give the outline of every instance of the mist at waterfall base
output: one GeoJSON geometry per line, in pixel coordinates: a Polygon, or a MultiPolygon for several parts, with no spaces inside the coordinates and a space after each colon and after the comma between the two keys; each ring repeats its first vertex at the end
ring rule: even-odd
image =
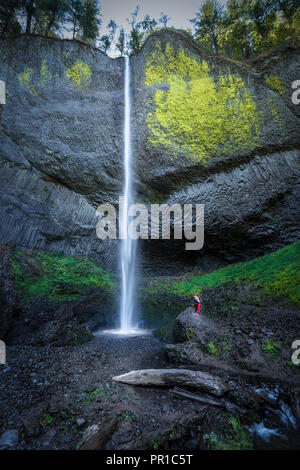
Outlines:
{"type": "Polygon", "coordinates": [[[149,331],[138,328],[138,320],[136,317],[136,271],[137,241],[128,236],[128,227],[129,223],[128,216],[128,209],[134,201],[134,191],[132,173],[132,163],[131,128],[131,108],[130,85],[130,61],[127,55],[125,59],[124,86],[124,125],[123,129],[124,149],[123,153],[124,171],[123,193],[124,195],[124,209],[120,221],[120,231],[121,235],[120,252],[121,295],[120,295],[119,318],[119,323],[117,328],[103,331],[104,334],[112,334],[124,336],[141,335],[149,333],[149,331]]]}

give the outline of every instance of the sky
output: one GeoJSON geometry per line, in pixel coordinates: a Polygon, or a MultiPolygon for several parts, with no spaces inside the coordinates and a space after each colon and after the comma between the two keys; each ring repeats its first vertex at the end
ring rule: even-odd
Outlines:
{"type": "MultiPolygon", "coordinates": [[[[168,24],[168,26],[173,26],[176,28],[191,28],[192,26],[189,19],[194,17],[204,0],[100,0],[102,19],[101,35],[106,34],[106,27],[110,20],[114,19],[119,26],[123,26],[126,32],[128,32],[130,28],[126,20],[135,9],[138,4],[140,8],[137,21],[140,21],[147,14],[156,19],[160,17],[161,12],[166,13],[171,19],[168,24]]],[[[224,5],[226,4],[226,0],[221,0],[220,3],[224,5]]]]}

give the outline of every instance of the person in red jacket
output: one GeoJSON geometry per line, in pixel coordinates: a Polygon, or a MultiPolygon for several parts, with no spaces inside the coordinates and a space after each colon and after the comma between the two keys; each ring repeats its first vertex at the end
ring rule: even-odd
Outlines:
{"type": "Polygon", "coordinates": [[[193,300],[195,311],[196,313],[197,311],[200,316],[201,310],[200,305],[200,301],[198,297],[196,296],[195,297],[194,295],[193,300]]]}

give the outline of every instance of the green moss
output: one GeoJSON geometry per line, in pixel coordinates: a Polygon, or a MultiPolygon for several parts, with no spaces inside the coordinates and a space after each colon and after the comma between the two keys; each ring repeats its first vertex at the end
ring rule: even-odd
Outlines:
{"type": "Polygon", "coordinates": [[[79,61],[74,62],[72,66],[66,70],[66,74],[70,81],[76,89],[82,92],[87,90],[88,87],[90,82],[91,76],[91,71],[90,67],[87,63],[77,60],[79,61]]]}
{"type": "Polygon", "coordinates": [[[106,293],[110,293],[115,287],[115,281],[110,273],[104,268],[96,264],[95,261],[87,257],[74,257],[61,254],[45,252],[31,253],[29,255],[19,250],[14,250],[12,254],[12,269],[14,284],[17,294],[23,302],[28,302],[46,296],[52,301],[69,301],[74,300],[88,294],[94,290],[99,289],[106,293]]]}
{"type": "Polygon", "coordinates": [[[242,426],[238,418],[232,416],[227,420],[230,427],[227,433],[226,433],[224,441],[218,439],[218,436],[213,432],[209,434],[204,435],[203,438],[209,443],[209,447],[213,450],[249,450],[253,449],[253,443],[252,438],[249,432],[246,428],[242,426]]]}
{"type": "Polygon", "coordinates": [[[270,74],[265,77],[265,79],[266,83],[279,93],[282,96],[284,96],[285,90],[285,86],[282,80],[278,78],[279,77],[275,74],[270,74]]]}
{"type": "Polygon", "coordinates": [[[277,356],[280,353],[281,349],[280,344],[277,343],[274,339],[270,338],[266,338],[262,344],[261,347],[263,352],[264,352],[269,355],[273,356],[277,356]]]}
{"type": "Polygon", "coordinates": [[[30,92],[31,93],[37,96],[38,94],[37,90],[35,88],[32,84],[31,81],[32,81],[33,71],[31,68],[28,68],[26,67],[23,73],[18,74],[19,83],[23,86],[26,86],[30,92]]]}
{"type": "Polygon", "coordinates": [[[220,286],[228,283],[239,284],[252,284],[256,287],[261,288],[263,293],[270,296],[275,295],[285,297],[288,303],[300,305],[300,240],[294,243],[274,252],[247,262],[233,264],[205,275],[199,276],[193,276],[185,280],[164,282],[162,281],[149,283],[148,288],[148,294],[161,293],[165,291],[185,298],[189,298],[207,288],[220,286]]]}
{"type": "Polygon", "coordinates": [[[44,413],[42,416],[42,420],[40,424],[43,426],[48,426],[52,425],[55,421],[55,417],[47,413],[44,413]]]}
{"type": "Polygon", "coordinates": [[[145,85],[152,85],[167,82],[169,86],[168,90],[156,90],[153,98],[155,109],[148,114],[147,122],[150,133],[149,140],[154,147],[163,147],[172,155],[178,157],[184,153],[189,159],[204,163],[215,154],[225,155],[236,150],[243,151],[251,151],[258,145],[260,115],[257,110],[256,103],[245,83],[239,76],[229,73],[221,75],[216,82],[210,72],[210,67],[206,61],[200,61],[194,56],[185,53],[183,49],[174,49],[168,43],[164,52],[159,42],[156,48],[148,58],[145,68],[145,85]]]}
{"type": "Polygon", "coordinates": [[[220,356],[219,355],[219,351],[216,347],[212,341],[208,344],[208,349],[210,353],[216,357],[220,356]]]}

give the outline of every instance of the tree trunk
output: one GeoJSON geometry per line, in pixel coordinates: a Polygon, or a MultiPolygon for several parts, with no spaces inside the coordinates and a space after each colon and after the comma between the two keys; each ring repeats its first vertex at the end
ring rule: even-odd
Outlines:
{"type": "Polygon", "coordinates": [[[32,15],[32,11],[30,8],[29,12],[27,9],[27,13],[26,30],[26,34],[30,34],[31,32],[32,15]]]}

